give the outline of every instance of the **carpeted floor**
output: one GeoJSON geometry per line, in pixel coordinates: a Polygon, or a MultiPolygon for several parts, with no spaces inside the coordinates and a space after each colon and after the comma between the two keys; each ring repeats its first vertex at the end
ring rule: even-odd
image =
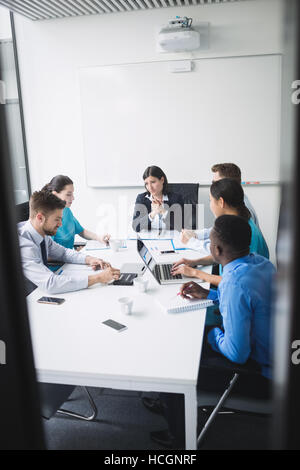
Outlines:
{"type": "MultiPolygon", "coordinates": [[[[95,422],[86,422],[72,418],[61,416],[56,414],[49,420],[43,420],[48,450],[92,450],[96,449],[109,450],[164,450],[150,440],[149,432],[165,428],[166,424],[163,417],[152,413],[145,408],[141,401],[141,393],[106,389],[89,388],[98,409],[98,414],[95,422]]],[[[270,418],[251,415],[239,414],[229,415],[219,415],[209,431],[205,441],[203,442],[202,449],[268,449],[270,418]]],[[[77,387],[63,407],[81,413],[89,414],[90,410],[88,401],[81,388],[77,387]]],[[[199,426],[203,426],[208,416],[207,413],[199,412],[199,426]]]]}

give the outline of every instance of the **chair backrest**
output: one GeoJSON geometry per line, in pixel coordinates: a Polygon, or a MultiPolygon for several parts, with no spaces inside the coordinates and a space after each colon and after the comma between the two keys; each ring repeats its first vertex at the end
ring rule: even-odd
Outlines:
{"type": "MultiPolygon", "coordinates": [[[[22,222],[28,220],[29,216],[29,203],[28,201],[23,203],[15,205],[16,211],[16,217],[17,223],[22,222]]],[[[25,296],[27,297],[31,292],[37,288],[37,286],[32,282],[24,276],[25,296]]]]}
{"type": "Polygon", "coordinates": [[[37,287],[34,283],[24,276],[25,294],[26,297],[32,293],[37,287]]]}
{"type": "Polygon", "coordinates": [[[186,209],[185,214],[184,227],[188,229],[193,229],[193,230],[197,229],[198,225],[197,215],[198,215],[197,207],[198,205],[198,199],[199,183],[169,183],[168,186],[169,191],[179,194],[183,197],[184,204],[191,205],[191,213],[186,209]]]}
{"type": "Polygon", "coordinates": [[[61,406],[68,398],[75,388],[75,385],[67,385],[47,383],[38,383],[41,401],[41,412],[42,416],[46,419],[50,419],[57,411],[61,406]]]}
{"type": "Polygon", "coordinates": [[[29,203],[28,201],[23,203],[15,205],[16,209],[16,215],[17,223],[28,220],[29,216],[29,203]]]}

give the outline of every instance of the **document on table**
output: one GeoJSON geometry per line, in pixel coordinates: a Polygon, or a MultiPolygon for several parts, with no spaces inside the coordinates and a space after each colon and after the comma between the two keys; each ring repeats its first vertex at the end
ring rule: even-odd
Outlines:
{"type": "Polygon", "coordinates": [[[100,243],[99,241],[95,240],[88,240],[85,247],[85,250],[89,251],[96,250],[106,250],[110,248],[109,246],[108,246],[104,243],[100,243]]]}
{"type": "Polygon", "coordinates": [[[143,231],[136,233],[138,232],[131,231],[128,235],[128,239],[135,239],[138,237],[143,240],[170,240],[177,236],[178,233],[179,235],[179,232],[166,230],[162,230],[160,233],[158,230],[153,230],[151,231],[143,231]]]}
{"type": "Polygon", "coordinates": [[[91,266],[87,265],[75,264],[69,264],[64,267],[63,267],[56,271],[56,273],[58,276],[62,274],[74,276],[78,276],[87,274],[88,275],[94,274],[100,271],[97,271],[93,270],[91,266]]]}
{"type": "Polygon", "coordinates": [[[172,240],[145,240],[145,244],[146,246],[150,251],[153,255],[155,253],[160,254],[161,251],[170,251],[174,250],[172,243],[172,240]]]}

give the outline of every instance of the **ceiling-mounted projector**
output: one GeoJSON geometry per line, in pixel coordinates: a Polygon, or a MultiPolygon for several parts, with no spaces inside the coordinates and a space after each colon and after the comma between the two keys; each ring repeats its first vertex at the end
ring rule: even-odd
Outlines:
{"type": "Polygon", "coordinates": [[[178,52],[191,51],[200,48],[200,32],[193,30],[191,26],[192,22],[191,18],[184,17],[184,18],[177,17],[174,19],[169,21],[167,25],[161,29],[158,35],[158,44],[163,52],[178,52]]]}

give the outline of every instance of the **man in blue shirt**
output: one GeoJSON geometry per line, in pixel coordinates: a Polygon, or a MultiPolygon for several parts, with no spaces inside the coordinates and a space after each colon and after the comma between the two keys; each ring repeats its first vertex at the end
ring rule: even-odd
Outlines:
{"type": "MultiPolygon", "coordinates": [[[[223,276],[217,290],[208,290],[193,282],[184,284],[181,289],[182,297],[187,298],[212,299],[219,303],[219,308],[223,323],[222,328],[216,327],[210,328],[206,338],[210,347],[220,358],[224,356],[233,363],[242,364],[251,363],[263,376],[251,376],[251,380],[247,384],[247,393],[251,386],[257,393],[257,389],[267,387],[269,381],[265,378],[271,378],[271,355],[270,346],[271,304],[272,288],[275,269],[271,262],[259,255],[249,253],[251,230],[247,221],[241,217],[229,215],[224,215],[216,219],[210,235],[211,245],[211,253],[216,263],[220,263],[223,268],[223,276]]],[[[184,447],[183,441],[184,433],[184,422],[178,410],[184,410],[182,396],[174,394],[164,394],[163,400],[166,406],[166,411],[165,415],[169,424],[170,432],[162,431],[151,433],[152,439],[158,443],[173,447],[184,447]]],[[[223,374],[215,370],[210,376],[210,384],[203,368],[207,346],[204,344],[199,373],[198,383],[214,391],[222,390],[223,374]]]]}
{"type": "Polygon", "coordinates": [[[217,290],[207,290],[195,283],[188,283],[182,286],[181,293],[184,298],[206,298],[218,301],[223,323],[223,329],[215,328],[209,331],[207,339],[213,350],[222,354],[234,363],[243,364],[250,358],[256,361],[261,367],[261,373],[270,379],[270,352],[269,343],[272,285],[275,269],[271,262],[259,255],[249,253],[249,248],[242,247],[247,241],[247,234],[252,232],[242,222],[238,216],[223,216],[217,219],[211,235],[211,250],[214,260],[223,266],[222,280],[217,290]]]}

